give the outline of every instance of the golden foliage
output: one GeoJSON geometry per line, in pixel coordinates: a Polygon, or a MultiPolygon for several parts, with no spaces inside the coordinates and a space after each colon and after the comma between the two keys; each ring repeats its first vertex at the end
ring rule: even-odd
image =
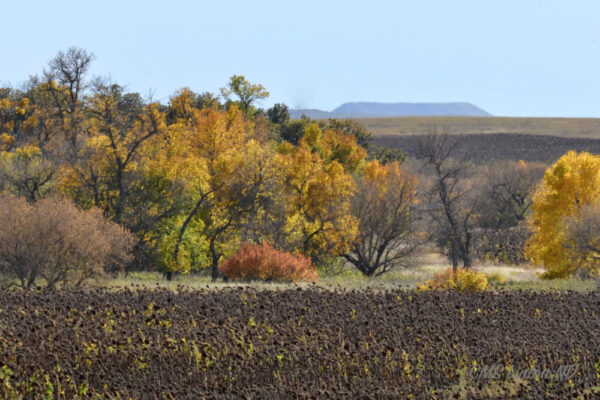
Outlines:
{"type": "Polygon", "coordinates": [[[281,171],[285,174],[287,207],[288,207],[286,227],[291,248],[311,256],[321,252],[337,255],[345,252],[358,233],[358,220],[350,214],[350,201],[356,187],[352,176],[345,172],[343,166],[335,160],[326,166],[319,153],[314,153],[303,146],[299,146],[294,153],[281,155],[279,159],[281,171]]]}
{"type": "Polygon", "coordinates": [[[482,291],[487,289],[488,283],[486,275],[468,268],[458,268],[454,272],[452,268],[447,268],[444,272],[435,274],[433,278],[421,284],[417,284],[417,290],[429,290],[448,289],[460,291],[482,291]]]}
{"type": "Polygon", "coordinates": [[[595,155],[585,152],[578,153],[570,151],[562,157],[546,171],[543,179],[533,197],[533,214],[529,222],[533,234],[528,242],[526,250],[526,257],[534,264],[543,265],[545,271],[543,278],[569,277],[580,267],[578,256],[574,250],[567,246],[567,235],[564,217],[576,217],[582,206],[598,203],[600,199],[600,156],[595,155]]]}

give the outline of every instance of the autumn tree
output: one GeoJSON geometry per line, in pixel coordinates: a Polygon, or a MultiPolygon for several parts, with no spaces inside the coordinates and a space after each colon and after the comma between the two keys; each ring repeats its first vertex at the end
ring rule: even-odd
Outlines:
{"type": "Polygon", "coordinates": [[[366,276],[380,275],[400,265],[406,265],[408,258],[418,245],[417,234],[414,221],[415,217],[416,190],[417,180],[400,169],[398,163],[391,163],[384,166],[376,161],[372,161],[367,164],[363,175],[358,179],[357,190],[352,199],[351,212],[359,221],[359,232],[357,240],[353,242],[344,257],[366,276]]]}
{"type": "Polygon", "coordinates": [[[16,93],[9,89],[0,89],[0,191],[4,190],[26,197],[28,201],[34,201],[46,195],[51,188],[58,166],[54,159],[43,154],[37,142],[29,140],[23,137],[22,127],[30,122],[29,114],[31,109],[29,99],[21,93],[16,93]]]}
{"type": "MultiPolygon", "coordinates": [[[[241,156],[243,146],[246,140],[246,127],[242,116],[236,106],[227,111],[221,111],[212,109],[201,111],[196,109],[193,115],[181,124],[178,140],[172,142],[176,146],[186,145],[187,154],[183,155],[189,160],[189,166],[195,170],[191,177],[192,190],[190,194],[189,209],[185,213],[185,218],[179,230],[173,256],[175,261],[178,260],[180,248],[187,229],[195,221],[202,224],[204,230],[212,230],[209,234],[210,238],[209,250],[211,254],[211,264],[216,264],[214,268],[215,280],[218,273],[218,263],[221,258],[222,254],[217,247],[219,237],[228,230],[232,222],[228,221],[221,226],[215,221],[217,212],[216,193],[223,189],[227,183],[227,179],[235,172],[237,157],[241,156]],[[196,218],[200,212],[208,209],[212,205],[211,214],[206,214],[204,218],[200,220],[196,218]]],[[[221,210],[225,201],[221,197],[221,210]]]]}
{"type": "Polygon", "coordinates": [[[198,94],[186,87],[176,91],[174,95],[171,98],[167,113],[167,122],[170,124],[181,122],[183,120],[189,120],[193,115],[194,109],[218,109],[222,107],[217,96],[209,92],[198,94]]]}
{"type": "Polygon", "coordinates": [[[252,84],[242,75],[233,75],[230,79],[227,86],[221,88],[221,95],[228,101],[237,103],[242,111],[246,114],[254,114],[254,109],[253,104],[258,100],[268,98],[270,93],[260,84],[252,84]]]}
{"type": "Polygon", "coordinates": [[[67,140],[65,132],[63,117],[62,105],[56,106],[58,101],[53,95],[53,91],[48,88],[57,83],[40,82],[37,77],[32,77],[28,83],[29,86],[26,93],[29,105],[25,120],[22,125],[20,140],[21,143],[27,143],[37,145],[45,156],[57,156],[64,159],[65,152],[70,156],[74,150],[72,146],[66,146],[67,140]]]}
{"type": "Polygon", "coordinates": [[[249,218],[264,211],[269,204],[273,188],[278,186],[276,182],[279,174],[270,151],[252,139],[245,144],[243,151],[234,158],[229,160],[227,168],[224,172],[226,176],[218,179],[224,184],[210,201],[211,215],[206,224],[206,235],[209,242],[209,248],[211,259],[211,273],[213,281],[219,277],[219,263],[226,253],[228,244],[239,245],[240,231],[249,218]]]}
{"type": "Polygon", "coordinates": [[[75,158],[64,164],[59,187],[83,208],[98,207],[114,221],[124,226],[136,235],[138,239],[135,250],[137,258],[131,268],[149,268],[160,263],[155,254],[157,242],[164,233],[163,224],[179,211],[182,188],[181,183],[165,175],[166,170],[159,168],[152,162],[158,148],[165,145],[167,138],[166,116],[159,104],[146,102],[136,93],[125,93],[119,85],[99,82],[93,90],[93,94],[88,101],[85,135],[81,135],[82,142],[75,158]]]}
{"type": "Polygon", "coordinates": [[[557,162],[547,169],[541,182],[538,186],[533,197],[532,214],[530,225],[533,233],[527,245],[526,256],[533,264],[541,265],[545,268],[544,278],[552,278],[571,277],[580,267],[592,269],[594,238],[588,235],[589,227],[593,227],[593,212],[600,201],[600,157],[586,152],[578,153],[571,151],[561,157],[557,162]],[[588,226],[584,223],[586,216],[592,218],[588,226]],[[578,240],[578,233],[582,234],[578,240]]]}
{"type": "Polygon", "coordinates": [[[23,123],[26,119],[30,102],[28,98],[24,97],[22,93],[18,93],[9,88],[0,88],[0,151],[9,151],[19,144],[23,123]]]}
{"type": "Polygon", "coordinates": [[[351,135],[339,131],[327,129],[324,132],[317,123],[312,122],[305,125],[303,137],[300,141],[300,147],[308,149],[312,152],[318,153],[323,161],[327,164],[336,161],[342,165],[346,171],[356,173],[361,171],[364,166],[365,159],[367,154],[365,149],[357,144],[356,139],[351,135]]]}
{"type": "Polygon", "coordinates": [[[12,93],[19,99],[14,113],[19,117],[11,123],[16,128],[10,140],[10,147],[2,146],[6,150],[13,150],[1,156],[0,174],[4,175],[5,186],[13,193],[25,196],[31,202],[48,194],[49,190],[54,188],[61,164],[75,161],[80,144],[79,138],[84,130],[83,124],[86,118],[84,95],[89,83],[84,79],[94,56],[84,50],[77,48],[71,48],[64,52],[59,52],[55,58],[50,61],[41,78],[36,76],[31,77],[24,92],[12,93]]]}
{"type": "Polygon", "coordinates": [[[239,236],[239,231],[249,218],[259,214],[265,193],[278,174],[274,167],[272,150],[252,138],[255,126],[235,105],[226,110],[213,108],[201,109],[194,106],[192,93],[183,89],[171,99],[171,111],[174,121],[168,128],[168,140],[149,162],[162,164],[172,178],[183,183],[184,191],[179,212],[173,219],[175,229],[164,236],[159,243],[163,253],[168,252],[170,257],[165,258],[168,279],[175,272],[185,272],[192,268],[190,257],[200,245],[208,257],[201,260],[209,265],[214,279],[219,277],[218,265],[224,255],[232,251],[239,236]]]}
{"type": "Polygon", "coordinates": [[[376,160],[383,164],[391,163],[395,162],[402,163],[406,160],[406,154],[400,149],[395,149],[379,145],[373,144],[373,134],[365,128],[363,124],[358,121],[351,119],[331,119],[319,122],[321,129],[335,131],[345,135],[353,136],[356,140],[356,144],[368,151],[367,160],[376,160]]]}
{"type": "Polygon", "coordinates": [[[357,144],[362,147],[368,150],[373,139],[372,133],[365,128],[360,122],[352,119],[334,119],[330,119],[325,122],[322,122],[323,128],[339,132],[345,135],[354,136],[357,144]]]}
{"type": "Polygon", "coordinates": [[[107,211],[117,223],[125,223],[126,208],[128,201],[131,186],[135,184],[135,173],[139,165],[139,157],[145,143],[153,136],[163,134],[166,128],[165,115],[158,110],[157,104],[143,104],[138,98],[131,102],[132,98],[124,95],[121,86],[114,84],[101,84],[96,89],[88,110],[90,117],[86,122],[87,139],[79,154],[79,162],[68,168],[68,176],[65,181],[65,189],[82,202],[99,207],[107,211]]]}
{"type": "Polygon", "coordinates": [[[361,153],[357,146],[347,153],[336,154],[335,149],[327,140],[323,140],[323,133],[317,124],[308,125],[298,147],[288,144],[280,146],[280,156],[281,169],[285,174],[287,219],[285,230],[287,234],[288,249],[300,252],[308,256],[317,257],[321,254],[341,255],[347,250],[357,234],[358,220],[350,212],[351,199],[356,187],[353,178],[347,171],[357,169],[364,161],[364,148],[361,153]],[[326,155],[325,160],[321,154],[326,155]]]}

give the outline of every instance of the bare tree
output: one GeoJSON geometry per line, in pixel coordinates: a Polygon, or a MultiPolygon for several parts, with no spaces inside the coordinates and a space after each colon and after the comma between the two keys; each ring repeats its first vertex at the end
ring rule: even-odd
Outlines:
{"type": "Polygon", "coordinates": [[[511,264],[519,264],[525,262],[524,251],[530,232],[525,223],[532,204],[532,194],[533,190],[542,177],[546,168],[544,164],[534,162],[530,163],[510,161],[506,161],[487,166],[477,166],[478,175],[474,179],[475,192],[473,196],[473,205],[477,214],[477,228],[474,233],[473,240],[473,250],[478,259],[511,264]]]}
{"type": "Polygon", "coordinates": [[[366,176],[361,177],[357,183],[358,188],[352,200],[351,209],[352,214],[359,219],[359,237],[343,257],[352,264],[366,276],[378,276],[398,266],[407,265],[410,256],[417,246],[418,242],[414,223],[415,216],[413,207],[416,197],[416,179],[399,170],[397,163],[391,163],[383,167],[386,173],[382,179],[373,180],[366,176]]]}
{"type": "Polygon", "coordinates": [[[89,69],[91,63],[94,59],[94,55],[81,48],[75,47],[71,47],[65,52],[61,51],[49,62],[48,67],[44,72],[45,80],[49,82],[54,81],[67,88],[67,112],[72,113],[77,109],[80,103],[83,91],[87,88],[84,78],[89,69]]]}
{"type": "Polygon", "coordinates": [[[485,229],[501,230],[518,226],[524,222],[532,204],[532,192],[536,185],[541,179],[547,166],[541,163],[531,163],[508,161],[485,167],[479,167],[482,169],[481,176],[477,183],[477,202],[476,206],[479,216],[479,226],[485,229]]]}
{"type": "Polygon", "coordinates": [[[439,134],[435,133],[419,138],[418,145],[417,159],[421,160],[431,176],[431,186],[427,192],[430,215],[437,229],[434,233],[435,238],[440,246],[446,248],[454,270],[458,267],[460,260],[465,268],[471,267],[472,263],[471,257],[472,233],[475,218],[475,214],[471,204],[470,191],[468,177],[468,163],[463,159],[455,159],[460,140],[447,134],[439,134]]]}

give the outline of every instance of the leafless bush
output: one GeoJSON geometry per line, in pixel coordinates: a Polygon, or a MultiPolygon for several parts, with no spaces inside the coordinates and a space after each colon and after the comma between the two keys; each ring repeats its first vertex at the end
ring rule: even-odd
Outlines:
{"type": "Polygon", "coordinates": [[[130,260],[132,248],[135,242],[133,235],[118,225],[105,219],[99,210],[80,211],[70,200],[49,198],[30,204],[23,198],[6,195],[0,197],[0,271],[4,277],[18,281],[21,287],[29,289],[42,277],[48,287],[52,287],[60,283],[68,285],[80,285],[84,280],[98,276],[117,265],[123,265],[130,260]]]}

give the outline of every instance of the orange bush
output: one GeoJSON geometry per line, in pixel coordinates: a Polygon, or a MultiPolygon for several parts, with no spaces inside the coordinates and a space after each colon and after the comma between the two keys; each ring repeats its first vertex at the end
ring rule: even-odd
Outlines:
{"type": "Polygon", "coordinates": [[[313,266],[310,259],[301,255],[294,255],[288,252],[278,250],[266,243],[259,245],[253,245],[248,243],[244,243],[238,252],[226,260],[220,267],[221,270],[228,278],[245,280],[249,279],[272,280],[292,282],[316,282],[318,278],[318,274],[316,270],[313,266]]]}

